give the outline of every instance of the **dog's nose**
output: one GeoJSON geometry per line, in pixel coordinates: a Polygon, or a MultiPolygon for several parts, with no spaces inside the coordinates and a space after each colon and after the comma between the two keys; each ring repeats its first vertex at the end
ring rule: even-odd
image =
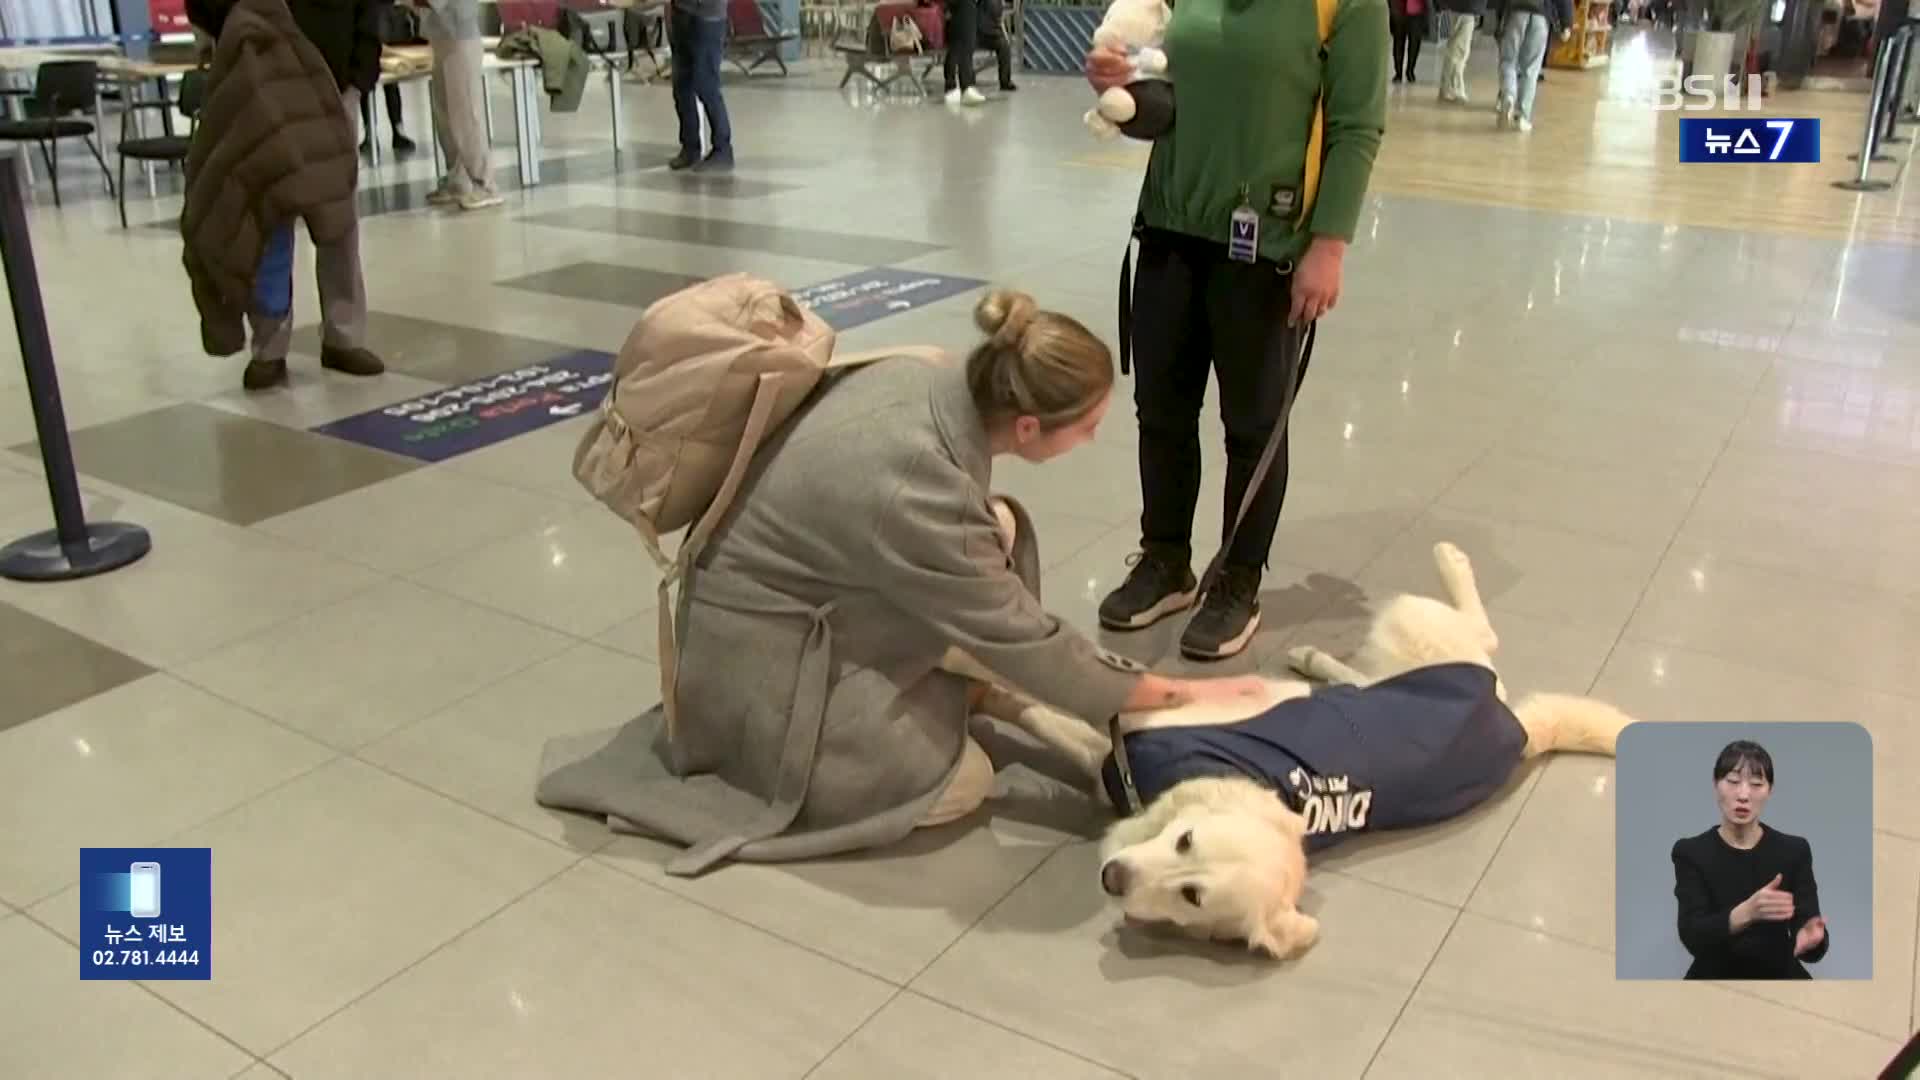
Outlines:
{"type": "Polygon", "coordinates": [[[1103,890],[1109,895],[1115,897],[1124,896],[1127,890],[1129,875],[1127,867],[1119,860],[1110,860],[1102,866],[1100,877],[1103,890]]]}

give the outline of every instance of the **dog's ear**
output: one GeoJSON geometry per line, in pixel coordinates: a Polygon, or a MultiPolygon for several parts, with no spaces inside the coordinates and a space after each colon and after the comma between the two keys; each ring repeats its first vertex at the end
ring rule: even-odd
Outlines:
{"type": "Polygon", "coordinates": [[[1248,948],[1276,960],[1283,960],[1309,949],[1317,940],[1319,928],[1317,919],[1289,905],[1280,904],[1252,923],[1246,936],[1248,948]]]}

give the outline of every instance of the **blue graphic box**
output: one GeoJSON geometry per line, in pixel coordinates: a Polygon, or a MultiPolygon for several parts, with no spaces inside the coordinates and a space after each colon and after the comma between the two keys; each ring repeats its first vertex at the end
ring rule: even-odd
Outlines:
{"type": "Polygon", "coordinates": [[[80,972],[82,980],[209,980],[211,976],[211,848],[81,848],[80,853],[80,972]]]}

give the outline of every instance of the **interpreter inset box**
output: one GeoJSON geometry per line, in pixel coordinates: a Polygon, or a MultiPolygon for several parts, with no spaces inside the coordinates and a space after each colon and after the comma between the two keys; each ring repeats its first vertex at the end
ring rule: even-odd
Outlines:
{"type": "Polygon", "coordinates": [[[1616,814],[1616,976],[1621,979],[1792,980],[1871,979],[1873,962],[1872,736],[1858,724],[1846,722],[1754,723],[1634,723],[1623,732],[1617,745],[1616,814]]]}

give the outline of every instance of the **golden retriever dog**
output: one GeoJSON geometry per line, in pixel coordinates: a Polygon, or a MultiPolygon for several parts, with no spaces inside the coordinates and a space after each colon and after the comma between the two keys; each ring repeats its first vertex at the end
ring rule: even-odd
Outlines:
{"type": "Polygon", "coordinates": [[[1120,749],[1087,723],[1004,691],[990,692],[981,712],[1019,727],[1066,757],[1123,816],[1108,829],[1101,847],[1100,885],[1129,922],[1171,926],[1191,936],[1236,942],[1276,959],[1298,955],[1318,940],[1319,921],[1298,906],[1308,876],[1308,855],[1353,834],[1432,824],[1459,815],[1493,795],[1526,759],[1557,750],[1611,755],[1629,717],[1597,700],[1554,694],[1531,695],[1510,709],[1492,661],[1498,645],[1465,553],[1443,542],[1433,552],[1448,601],[1413,595],[1397,596],[1373,617],[1363,643],[1345,663],[1310,645],[1289,651],[1290,667],[1309,679],[1270,679],[1263,698],[1248,703],[1194,705],[1119,717],[1120,749]]]}

